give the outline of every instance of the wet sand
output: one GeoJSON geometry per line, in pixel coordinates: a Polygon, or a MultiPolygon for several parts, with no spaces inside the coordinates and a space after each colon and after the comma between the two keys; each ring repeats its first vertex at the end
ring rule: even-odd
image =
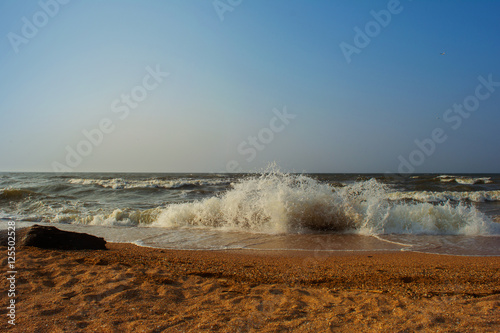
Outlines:
{"type": "MultiPolygon", "coordinates": [[[[213,251],[180,251],[145,248],[129,244],[107,243],[108,251],[66,251],[44,250],[27,247],[17,249],[16,259],[17,279],[16,326],[7,324],[6,293],[2,297],[0,331],[15,332],[206,332],[210,331],[233,332],[279,332],[283,331],[306,332],[414,332],[500,332],[500,257],[463,257],[404,252],[339,252],[327,254],[321,252],[213,251]]],[[[7,248],[0,247],[3,268],[7,267],[7,248]]],[[[3,291],[8,289],[7,280],[3,279],[3,291]]]]}

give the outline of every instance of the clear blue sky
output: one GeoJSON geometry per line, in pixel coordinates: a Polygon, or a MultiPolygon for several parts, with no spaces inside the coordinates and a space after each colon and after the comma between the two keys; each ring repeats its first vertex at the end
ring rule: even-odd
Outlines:
{"type": "Polygon", "coordinates": [[[0,171],[115,171],[188,172],[255,171],[274,161],[284,170],[304,172],[500,172],[500,1],[416,0],[387,1],[225,0],[106,1],[88,0],[0,1],[0,171]],[[453,105],[465,104],[470,111],[453,109],[453,105]]]}

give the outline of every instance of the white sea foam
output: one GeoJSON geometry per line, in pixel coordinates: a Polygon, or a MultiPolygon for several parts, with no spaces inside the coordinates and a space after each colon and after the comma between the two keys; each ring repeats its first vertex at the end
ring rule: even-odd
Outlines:
{"type": "Polygon", "coordinates": [[[457,201],[485,202],[488,201],[500,201],[500,190],[494,190],[490,191],[467,191],[463,192],[449,191],[438,192],[428,191],[421,191],[399,192],[388,193],[388,197],[393,200],[401,200],[406,199],[415,200],[423,202],[446,202],[450,200],[457,201]]]}
{"type": "Polygon", "coordinates": [[[336,188],[303,175],[290,175],[272,171],[257,177],[249,178],[233,185],[233,189],[220,196],[189,203],[173,204],[165,208],[152,225],[159,227],[200,227],[268,233],[291,233],[317,231],[329,231],[350,232],[367,235],[394,233],[403,234],[450,234],[483,235],[500,233],[499,227],[476,209],[462,203],[453,206],[449,201],[435,205],[429,202],[409,203],[391,200],[387,187],[373,179],[359,182],[340,188],[336,188]]]}
{"type": "Polygon", "coordinates": [[[158,208],[142,210],[120,209],[114,209],[111,213],[101,212],[93,212],[85,213],[77,211],[73,212],[68,212],[67,210],[58,213],[50,220],[55,223],[80,224],[99,226],[119,226],[132,227],[145,225],[149,225],[154,221],[155,221],[162,211],[162,209],[158,207],[158,208]]]}
{"type": "Polygon", "coordinates": [[[478,178],[474,178],[460,177],[455,179],[456,182],[462,184],[481,184],[481,183],[485,184],[492,183],[491,179],[488,177],[478,178]]]}
{"type": "Polygon", "coordinates": [[[493,183],[493,182],[490,177],[484,177],[474,178],[462,176],[445,175],[441,175],[437,177],[441,182],[455,182],[461,184],[469,185],[480,184],[488,184],[493,183]]]}
{"type": "Polygon", "coordinates": [[[164,180],[157,179],[139,180],[125,180],[121,178],[105,179],[90,179],[74,178],[68,180],[68,183],[82,185],[97,185],[104,188],[121,189],[155,188],[176,189],[185,186],[198,186],[221,185],[227,184],[227,180],[209,179],[211,180],[195,179],[186,179],[164,180]]]}

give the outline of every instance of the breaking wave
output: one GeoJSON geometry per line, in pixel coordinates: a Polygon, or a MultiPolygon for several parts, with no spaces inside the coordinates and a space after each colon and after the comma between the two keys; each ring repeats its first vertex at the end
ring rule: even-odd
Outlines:
{"type": "Polygon", "coordinates": [[[54,217],[54,222],[61,223],[75,223],[92,225],[113,226],[119,226],[132,227],[142,225],[150,225],[157,219],[161,212],[161,208],[155,208],[153,209],[140,210],[120,209],[116,209],[109,214],[104,213],[90,214],[83,216],[80,214],[59,214],[54,217]]]}
{"type": "MultiPolygon", "coordinates": [[[[19,188],[0,188],[0,213],[15,217],[23,221],[33,221],[110,226],[150,226],[166,228],[196,228],[239,231],[272,234],[295,233],[351,233],[367,235],[394,234],[471,235],[500,234],[500,225],[475,208],[475,203],[500,202],[500,191],[494,187],[489,191],[417,191],[413,192],[395,191],[396,186],[385,185],[376,179],[360,178],[355,182],[344,183],[340,186],[329,180],[319,181],[309,176],[282,173],[274,168],[260,175],[241,177],[210,178],[210,176],[195,178],[188,176],[166,178],[131,179],[116,177],[110,178],[66,178],[60,183],[30,186],[38,192],[19,188]],[[138,193],[127,189],[157,188],[161,190],[138,193]],[[182,189],[179,191],[161,191],[165,189],[182,189]],[[109,193],[107,189],[113,189],[113,196],[109,193]]],[[[434,182],[445,177],[439,178],[432,176],[434,182]]]]}
{"type": "Polygon", "coordinates": [[[500,233],[499,226],[474,207],[461,202],[457,204],[448,201],[437,204],[426,202],[404,202],[390,197],[389,189],[383,184],[373,179],[362,181],[340,188],[334,187],[303,175],[291,175],[272,170],[259,176],[251,177],[234,184],[232,189],[219,196],[189,203],[173,204],[166,207],[151,225],[158,227],[190,227],[213,228],[225,230],[237,230],[264,233],[347,232],[367,235],[388,234],[448,234],[483,235],[500,233]]]}

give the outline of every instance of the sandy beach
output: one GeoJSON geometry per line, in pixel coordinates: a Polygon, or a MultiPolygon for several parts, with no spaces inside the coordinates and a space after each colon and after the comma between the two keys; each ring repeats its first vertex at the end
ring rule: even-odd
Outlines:
{"type": "MultiPolygon", "coordinates": [[[[500,332],[500,257],[443,256],[406,252],[371,253],[367,252],[339,252],[328,256],[318,252],[212,251],[175,251],[139,247],[129,244],[107,243],[108,250],[82,251],[57,251],[25,247],[17,249],[16,266],[17,272],[16,326],[8,324],[6,304],[2,304],[0,330],[14,332],[199,332],[210,331],[233,332],[278,332],[283,331],[306,332],[411,332],[415,331],[442,332],[500,332]]],[[[2,268],[7,266],[6,256],[2,256],[2,268]]],[[[8,248],[2,247],[0,251],[6,255],[8,248]]],[[[3,289],[8,289],[4,278],[3,289]]]]}

